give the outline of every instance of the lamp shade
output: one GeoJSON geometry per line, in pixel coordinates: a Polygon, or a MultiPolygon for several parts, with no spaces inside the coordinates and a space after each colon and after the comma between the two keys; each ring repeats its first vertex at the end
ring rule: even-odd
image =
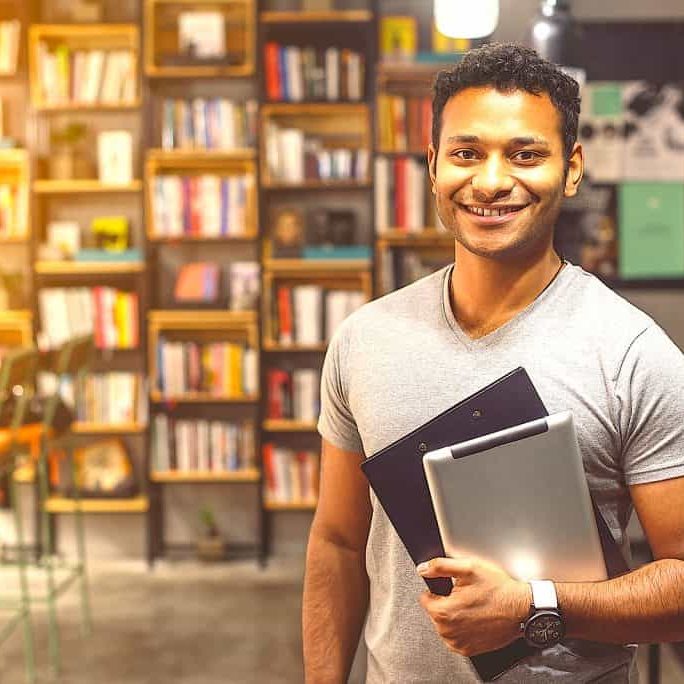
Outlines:
{"type": "Polygon", "coordinates": [[[491,35],[497,27],[499,16],[499,0],[434,0],[434,19],[437,30],[442,34],[448,37],[469,39],[480,38],[491,35]]]}

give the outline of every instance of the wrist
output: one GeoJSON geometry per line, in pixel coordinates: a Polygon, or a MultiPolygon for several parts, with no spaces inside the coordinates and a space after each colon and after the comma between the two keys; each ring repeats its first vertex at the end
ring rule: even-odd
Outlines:
{"type": "Polygon", "coordinates": [[[528,582],[520,581],[515,580],[513,584],[513,590],[511,591],[508,609],[508,614],[517,627],[528,618],[530,612],[530,608],[532,604],[532,595],[531,588],[528,582]]]}

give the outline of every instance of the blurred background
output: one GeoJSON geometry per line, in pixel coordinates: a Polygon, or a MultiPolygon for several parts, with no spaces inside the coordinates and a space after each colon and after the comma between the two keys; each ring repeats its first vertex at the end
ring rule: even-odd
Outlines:
{"type": "MultiPolygon", "coordinates": [[[[317,495],[320,440],[316,431],[321,365],[327,342],[338,324],[360,304],[418,279],[452,261],[453,248],[432,207],[425,160],[431,122],[430,91],[435,72],[459,60],[465,50],[491,40],[529,44],[579,79],[583,100],[580,131],[588,169],[580,194],[565,204],[556,232],[557,249],[653,316],[681,348],[684,344],[684,4],[679,0],[557,0],[0,0],[0,354],[5,361],[0,393],[17,384],[39,390],[25,412],[20,396],[0,403],[0,564],[7,595],[0,605],[0,670],[3,682],[45,681],[120,684],[302,681],[300,614],[304,553],[317,495]],[[8,435],[12,423],[21,426],[18,442],[8,435]]],[[[645,645],[639,654],[642,680],[654,683],[684,680],[678,647],[645,645]]],[[[635,566],[650,558],[638,522],[631,529],[635,566]]],[[[361,649],[351,681],[364,681],[361,649]]]]}

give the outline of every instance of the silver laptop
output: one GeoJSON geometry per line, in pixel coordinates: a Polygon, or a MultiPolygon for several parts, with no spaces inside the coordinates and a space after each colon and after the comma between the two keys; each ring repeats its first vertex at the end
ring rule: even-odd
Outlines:
{"type": "Polygon", "coordinates": [[[488,435],[426,453],[423,462],[443,544],[448,557],[466,554],[479,556],[499,564],[512,576],[521,580],[548,579],[559,581],[596,581],[608,578],[571,412],[562,412],[488,435]]]}

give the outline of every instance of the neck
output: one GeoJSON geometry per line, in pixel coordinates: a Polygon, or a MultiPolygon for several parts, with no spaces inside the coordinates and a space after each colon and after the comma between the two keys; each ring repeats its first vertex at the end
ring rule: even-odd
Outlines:
{"type": "Polygon", "coordinates": [[[547,249],[538,254],[508,261],[501,261],[474,255],[456,242],[456,264],[452,274],[450,289],[451,305],[457,321],[466,334],[474,338],[481,337],[497,329],[530,304],[549,284],[559,271],[562,261],[550,245],[547,249]]]}

